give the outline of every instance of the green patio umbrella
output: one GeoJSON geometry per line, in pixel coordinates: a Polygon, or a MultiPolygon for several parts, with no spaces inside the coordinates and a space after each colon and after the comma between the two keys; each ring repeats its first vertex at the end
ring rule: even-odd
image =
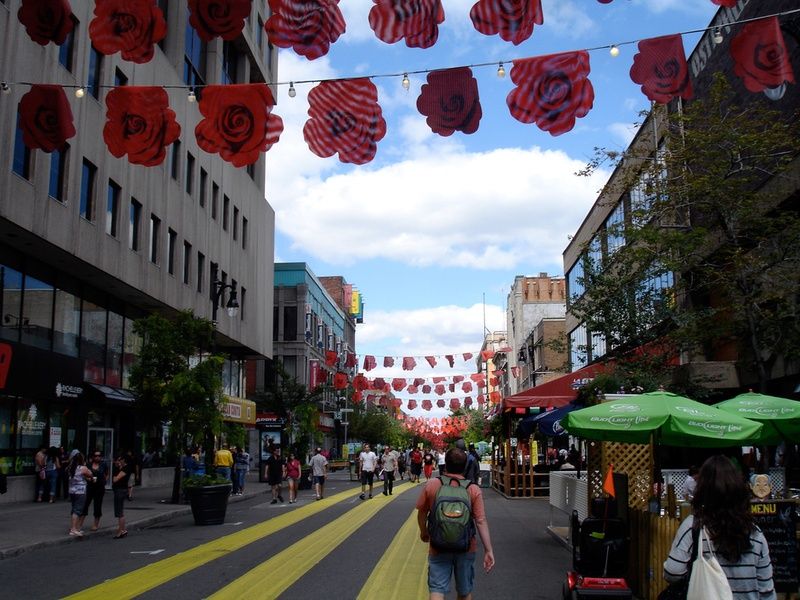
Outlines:
{"type": "Polygon", "coordinates": [[[709,447],[741,446],[758,440],[762,429],[761,424],[669,392],[657,391],[605,402],[569,413],[560,423],[572,435],[595,440],[648,444],[652,435],[655,443],[674,446],[709,447]]]}
{"type": "Polygon", "coordinates": [[[785,398],[766,395],[752,392],[747,392],[730,399],[719,403],[714,406],[720,410],[756,421],[761,422],[763,426],[761,437],[757,442],[770,445],[777,444],[784,440],[800,440],[800,402],[785,398]]]}

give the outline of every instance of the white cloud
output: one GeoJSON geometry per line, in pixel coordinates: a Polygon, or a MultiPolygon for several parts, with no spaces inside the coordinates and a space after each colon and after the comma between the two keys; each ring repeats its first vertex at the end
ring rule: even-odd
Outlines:
{"type": "Polygon", "coordinates": [[[612,123],[607,126],[608,131],[614,136],[616,143],[621,149],[625,149],[630,144],[639,128],[638,124],[618,122],[616,123],[612,123]]]}
{"type": "Polygon", "coordinates": [[[580,6],[571,0],[544,0],[543,5],[544,23],[541,27],[547,27],[554,32],[574,39],[579,38],[596,27],[595,22],[588,16],[586,11],[585,0],[581,0],[580,6]]]}

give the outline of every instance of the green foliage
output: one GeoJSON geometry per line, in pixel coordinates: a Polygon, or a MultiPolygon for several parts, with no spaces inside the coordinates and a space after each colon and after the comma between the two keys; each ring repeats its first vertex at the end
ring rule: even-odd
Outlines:
{"type": "Polygon", "coordinates": [[[227,422],[222,422],[222,434],[224,439],[231,447],[235,446],[243,449],[247,444],[247,436],[245,428],[243,425],[237,423],[227,422]]]}
{"type": "Polygon", "coordinates": [[[215,485],[222,485],[226,484],[231,485],[231,480],[214,474],[206,474],[202,475],[192,475],[184,478],[182,484],[184,488],[196,488],[215,485]]]}
{"type": "MultiPolygon", "coordinates": [[[[616,162],[617,170],[607,191],[613,199],[618,191],[632,189],[630,220],[608,228],[586,246],[583,282],[588,293],[570,303],[571,310],[591,331],[603,334],[610,357],[627,359],[626,385],[636,384],[646,389],[671,380],[671,368],[662,357],[684,351],[700,357],[713,357],[719,348],[732,344],[738,351],[740,369],[764,386],[778,357],[800,357],[800,304],[800,213],[785,200],[797,187],[796,176],[800,121],[775,112],[766,100],[750,96],[739,106],[723,77],[719,76],[706,98],[688,103],[683,112],[670,114],[664,145],[655,155],[637,155],[636,145],[621,156],[604,155],[616,162]],[[657,342],[669,350],[656,362],[631,350],[657,342]],[[599,248],[618,243],[622,235],[625,243],[601,262],[599,248]]],[[[597,159],[589,170],[603,162],[597,159]]]]}
{"type": "Polygon", "coordinates": [[[361,405],[357,405],[350,417],[350,435],[351,439],[357,439],[369,443],[374,446],[380,444],[391,443],[391,439],[393,434],[393,423],[394,419],[390,418],[383,410],[371,405],[365,408],[361,405]]]}

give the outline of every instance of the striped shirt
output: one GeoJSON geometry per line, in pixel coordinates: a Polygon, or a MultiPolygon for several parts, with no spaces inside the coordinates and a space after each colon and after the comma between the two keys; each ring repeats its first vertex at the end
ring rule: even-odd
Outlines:
{"type": "MultiPolygon", "coordinates": [[[[736,562],[728,562],[723,556],[714,553],[726,575],[732,591],[734,600],[776,600],[776,594],[773,583],[773,576],[768,547],[765,537],[758,527],[754,525],[754,529],[750,536],[751,546],[736,562]]],[[[681,523],[673,541],[669,556],[664,563],[664,578],[669,582],[680,581],[687,572],[692,555],[692,532],[693,516],[690,515],[681,523]]],[[[710,556],[713,548],[708,539],[704,539],[703,550],[705,556],[710,556]]]]}

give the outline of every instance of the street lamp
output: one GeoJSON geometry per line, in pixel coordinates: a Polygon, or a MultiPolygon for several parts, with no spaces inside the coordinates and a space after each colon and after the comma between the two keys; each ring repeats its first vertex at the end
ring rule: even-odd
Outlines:
{"type": "Polygon", "coordinates": [[[217,322],[217,313],[222,295],[226,289],[230,289],[230,295],[225,307],[229,317],[234,318],[238,314],[239,304],[237,298],[237,294],[236,287],[231,284],[227,284],[215,278],[212,282],[212,323],[216,328],[217,322]]]}

